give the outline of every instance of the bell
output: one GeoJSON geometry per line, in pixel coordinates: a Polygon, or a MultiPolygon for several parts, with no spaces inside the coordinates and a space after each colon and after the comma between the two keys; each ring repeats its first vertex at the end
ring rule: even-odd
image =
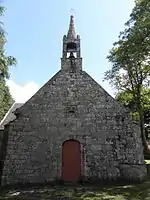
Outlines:
{"type": "Polygon", "coordinates": [[[73,52],[71,52],[69,58],[75,58],[73,52]]]}

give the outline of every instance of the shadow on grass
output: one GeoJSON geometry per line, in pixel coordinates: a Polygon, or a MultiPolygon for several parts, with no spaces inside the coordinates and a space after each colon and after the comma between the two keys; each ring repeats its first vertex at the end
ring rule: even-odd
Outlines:
{"type": "Polygon", "coordinates": [[[150,199],[150,181],[148,181],[143,183],[130,185],[107,186],[89,185],[83,186],[79,185],[69,186],[42,186],[38,188],[39,187],[31,187],[27,189],[9,189],[1,190],[0,195],[0,200],[36,200],[64,200],[62,199],[69,200],[105,200],[146,200],[150,199]]]}

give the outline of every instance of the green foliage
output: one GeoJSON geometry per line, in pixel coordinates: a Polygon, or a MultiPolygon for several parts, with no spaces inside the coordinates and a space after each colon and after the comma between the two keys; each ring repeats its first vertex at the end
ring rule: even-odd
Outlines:
{"type": "Polygon", "coordinates": [[[150,76],[150,59],[149,61],[150,53],[150,0],[144,0],[135,6],[129,20],[126,24],[126,29],[120,33],[119,37],[119,41],[115,42],[113,47],[110,52],[108,59],[112,64],[112,68],[105,73],[105,79],[110,81],[118,90],[125,90],[127,89],[136,93],[139,86],[143,85],[147,87],[148,85],[148,76],[150,76]]]}
{"type": "Polygon", "coordinates": [[[105,80],[109,80],[109,81],[119,92],[122,91],[127,92],[129,96],[127,97],[133,99],[135,108],[139,115],[140,120],[141,134],[143,138],[144,138],[144,123],[143,118],[144,120],[143,111],[144,107],[143,106],[143,97],[142,93],[144,88],[148,88],[150,83],[150,0],[141,0],[136,2],[136,4],[130,16],[129,21],[125,25],[126,27],[124,31],[120,33],[118,41],[113,44],[113,48],[111,49],[109,54],[107,58],[112,64],[112,68],[105,73],[105,80]]]}
{"type": "MultiPolygon", "coordinates": [[[[121,103],[126,107],[130,109],[132,112],[136,112],[137,111],[136,106],[136,98],[135,100],[133,94],[129,91],[122,91],[124,92],[119,92],[116,96],[116,100],[121,103]]],[[[150,89],[148,88],[143,88],[141,94],[141,98],[142,102],[141,100],[142,106],[144,111],[149,111],[150,113],[150,89]]]]}
{"type": "MultiPolygon", "coordinates": [[[[3,28],[3,24],[4,23],[0,22],[0,121],[1,121],[5,114],[8,110],[12,104],[13,102],[13,100],[10,94],[8,87],[6,85],[6,81],[9,77],[9,66],[15,65],[16,64],[16,60],[15,58],[11,56],[7,56],[5,52],[4,45],[6,42],[5,33],[3,28]]],[[[5,9],[3,6],[0,6],[0,15],[1,17],[4,13],[5,9]]]]}
{"type": "Polygon", "coordinates": [[[139,4],[144,0],[135,0],[135,4],[139,4]]]}
{"type": "MultiPolygon", "coordinates": [[[[131,112],[130,113],[134,120],[140,120],[139,113],[137,111],[136,104],[136,100],[134,98],[133,94],[128,91],[122,91],[124,92],[120,92],[116,95],[115,99],[119,102],[124,106],[129,109],[130,109],[131,112]]],[[[143,88],[142,92],[141,93],[142,104],[144,117],[144,122],[146,133],[146,137],[147,139],[149,134],[150,136],[150,91],[149,87],[148,89],[143,88]]]]}
{"type": "Polygon", "coordinates": [[[2,120],[2,119],[6,113],[9,109],[10,107],[13,103],[14,102],[10,94],[9,90],[4,81],[0,81],[0,120],[2,120]]]}

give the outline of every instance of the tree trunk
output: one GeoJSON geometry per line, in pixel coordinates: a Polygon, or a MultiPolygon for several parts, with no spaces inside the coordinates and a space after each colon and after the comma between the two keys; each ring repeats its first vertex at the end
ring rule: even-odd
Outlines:
{"type": "Polygon", "coordinates": [[[138,98],[137,99],[137,107],[139,115],[140,122],[140,126],[141,134],[142,141],[144,148],[145,151],[148,151],[148,145],[145,134],[144,120],[144,116],[143,109],[141,105],[140,97],[138,98]]]}

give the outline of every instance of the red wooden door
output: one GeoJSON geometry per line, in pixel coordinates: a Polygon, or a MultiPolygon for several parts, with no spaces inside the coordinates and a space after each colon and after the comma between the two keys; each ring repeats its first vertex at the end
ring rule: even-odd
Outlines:
{"type": "Polygon", "coordinates": [[[81,162],[80,147],[80,143],[78,141],[74,140],[69,140],[65,142],[64,141],[62,148],[62,179],[65,181],[75,181],[75,182],[79,180],[80,179],[81,167],[81,162]]]}

